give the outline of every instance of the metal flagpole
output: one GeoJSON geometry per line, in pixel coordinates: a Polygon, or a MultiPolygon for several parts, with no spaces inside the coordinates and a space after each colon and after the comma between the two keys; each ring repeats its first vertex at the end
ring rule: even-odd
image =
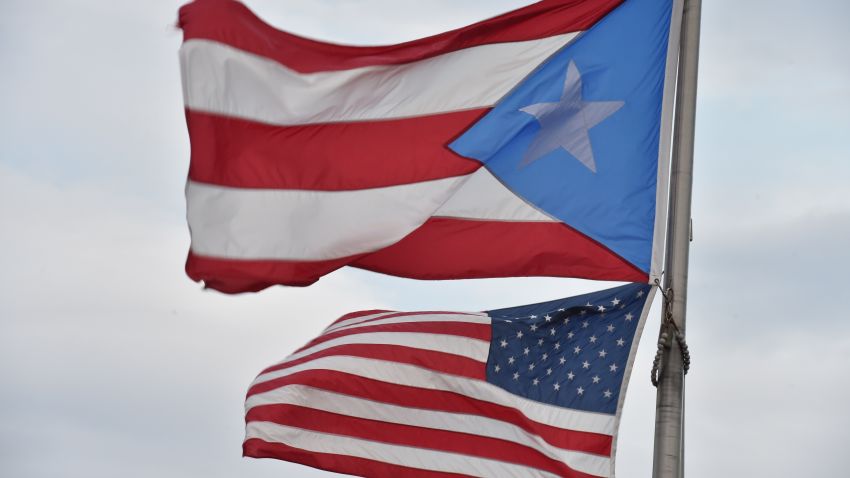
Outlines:
{"type": "Polygon", "coordinates": [[[691,198],[700,26],[701,0],[684,0],[675,115],[666,252],[666,259],[663,290],[665,296],[660,344],[663,352],[658,380],[657,393],[653,478],[682,478],[684,474],[684,377],[686,364],[683,358],[689,359],[684,340],[689,249],[691,237],[691,198]]]}

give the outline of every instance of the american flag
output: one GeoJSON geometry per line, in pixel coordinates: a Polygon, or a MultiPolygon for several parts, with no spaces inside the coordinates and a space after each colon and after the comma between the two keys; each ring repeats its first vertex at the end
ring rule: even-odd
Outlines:
{"type": "Polygon", "coordinates": [[[264,370],[251,385],[246,401],[246,438],[243,446],[245,456],[275,458],[341,473],[371,477],[606,477],[614,475],[614,446],[624,394],[639,335],[655,289],[646,284],[629,284],[613,289],[549,302],[477,313],[362,311],[339,318],[319,336],[281,362],[264,370]]]}

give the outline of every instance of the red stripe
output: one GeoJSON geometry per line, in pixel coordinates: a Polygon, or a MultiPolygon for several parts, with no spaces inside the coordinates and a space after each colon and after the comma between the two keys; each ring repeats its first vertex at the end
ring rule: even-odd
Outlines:
{"type": "Polygon", "coordinates": [[[375,401],[408,407],[488,417],[515,425],[528,432],[539,436],[544,440],[556,447],[606,456],[611,456],[612,437],[608,435],[563,429],[533,421],[514,408],[475,399],[456,393],[394,384],[342,372],[327,370],[307,370],[255,385],[248,392],[248,397],[288,385],[295,384],[303,385],[375,401]]]}
{"type": "Polygon", "coordinates": [[[268,422],[324,433],[347,436],[377,442],[460,454],[511,463],[546,471],[565,477],[587,478],[591,475],[575,471],[562,462],[551,458],[536,450],[513,442],[473,434],[419,427],[385,422],[348,416],[296,405],[284,404],[275,404],[255,407],[248,411],[245,422],[259,421],[268,422]]]}
{"type": "Polygon", "coordinates": [[[341,322],[348,320],[371,315],[380,314],[385,314],[393,311],[378,309],[368,310],[359,311],[348,313],[342,316],[332,323],[328,328],[329,328],[341,322]]]}
{"type": "Polygon", "coordinates": [[[327,191],[364,189],[405,184],[465,175],[481,167],[481,163],[460,156],[445,147],[489,110],[488,108],[396,120],[307,125],[283,127],[186,110],[186,115],[191,144],[191,160],[189,174],[190,180],[229,187],[319,190],[327,191]]]}
{"type": "Polygon", "coordinates": [[[547,276],[635,282],[647,282],[648,275],[595,241],[559,222],[511,222],[470,220],[435,217],[397,243],[356,260],[350,265],[382,273],[418,279],[445,279],[532,276],[547,276]]]}
{"type": "Polygon", "coordinates": [[[275,285],[308,286],[316,282],[323,276],[351,262],[362,255],[352,256],[337,259],[322,261],[245,260],[220,258],[198,255],[190,250],[185,268],[187,274],[193,281],[204,281],[205,287],[227,293],[256,292],[275,285]]]}
{"type": "Polygon", "coordinates": [[[472,25],[418,40],[388,46],[346,46],[311,40],[276,29],[261,20],[241,3],[229,0],[204,0],[187,4],[180,9],[178,25],[184,30],[184,41],[192,39],[205,39],[217,41],[276,61],[302,73],[341,70],[373,65],[403,64],[483,44],[533,40],[571,32],[586,30],[623,1],[621,0],[545,0],[472,25]]]}
{"type": "MultiPolygon", "coordinates": [[[[466,357],[443,352],[419,349],[404,346],[379,344],[344,344],[326,349],[295,360],[274,365],[264,370],[262,374],[290,368],[322,357],[335,356],[361,357],[389,361],[414,365],[438,372],[482,380],[486,379],[485,363],[466,357]]],[[[248,395],[277,388],[275,384],[265,385],[270,382],[264,382],[251,388],[248,395]]]]}
{"type": "Polygon", "coordinates": [[[491,328],[489,324],[484,324],[449,321],[415,322],[389,324],[371,325],[335,331],[319,336],[294,352],[296,353],[314,346],[340,337],[377,332],[406,332],[448,335],[463,337],[489,342],[491,338],[491,328]]]}
{"type": "Polygon", "coordinates": [[[451,218],[431,218],[422,226],[396,244],[373,253],[326,261],[231,260],[199,256],[190,252],[186,267],[187,274],[195,281],[206,281],[206,287],[229,293],[256,291],[278,284],[297,286],[310,285],[326,274],[346,265],[403,277],[419,279],[455,279],[497,277],[547,276],[646,283],[648,275],[595,241],[561,223],[553,222],[513,222],[470,220],[451,218]]]}
{"type": "Polygon", "coordinates": [[[431,471],[391,464],[368,459],[336,454],[312,452],[293,447],[280,443],[271,443],[258,439],[253,438],[246,440],[243,444],[243,455],[247,457],[260,458],[273,458],[301,464],[315,468],[339,473],[376,478],[469,478],[469,475],[431,471]]]}
{"type": "MultiPolygon", "coordinates": [[[[360,324],[366,323],[374,321],[392,318],[409,316],[430,315],[462,315],[481,316],[481,314],[465,312],[445,311],[418,311],[416,312],[397,312],[376,317],[357,323],[360,324]]],[[[341,318],[332,323],[328,328],[341,322],[346,319],[341,318]]],[[[378,312],[392,312],[390,311],[375,311],[378,312]]],[[[355,317],[347,317],[351,319],[355,317]]],[[[368,314],[360,314],[363,315],[370,315],[368,314]]]]}

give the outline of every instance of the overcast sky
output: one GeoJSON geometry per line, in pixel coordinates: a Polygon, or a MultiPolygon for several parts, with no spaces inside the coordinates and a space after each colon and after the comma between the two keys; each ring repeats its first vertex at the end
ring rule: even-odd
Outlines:
{"type": "MultiPolygon", "coordinates": [[[[308,340],[329,322],[347,311],[370,308],[483,310],[557,298],[604,287],[610,284],[558,279],[506,279],[430,283],[387,277],[356,270],[340,270],[307,289],[274,288],[255,295],[228,296],[204,291],[181,271],[189,243],[183,192],[189,157],[177,58],[181,35],[173,26],[180,1],[50,0],[1,0],[0,5],[0,419],[0,476],[20,478],[320,477],[332,474],[278,461],[241,458],[244,393],[255,374],[308,340]]],[[[845,0],[706,0],[703,15],[688,332],[694,363],[687,385],[686,467],[689,478],[845,476],[850,436],[850,301],[847,293],[850,253],[850,3],[845,0]]],[[[361,44],[397,42],[451,29],[531,2],[519,0],[250,0],[245,3],[273,25],[315,38],[361,44]]],[[[648,378],[660,310],[655,308],[648,325],[626,400],[617,467],[620,478],[650,476],[655,394],[648,378]]]]}

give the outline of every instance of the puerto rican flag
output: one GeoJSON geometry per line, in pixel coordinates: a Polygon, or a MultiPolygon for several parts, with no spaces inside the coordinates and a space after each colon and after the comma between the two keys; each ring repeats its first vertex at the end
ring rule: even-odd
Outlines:
{"type": "Polygon", "coordinates": [[[197,0],[179,10],[184,39],[180,54],[187,121],[191,142],[191,162],[186,192],[192,242],[186,268],[190,277],[224,293],[255,291],[277,284],[304,286],[345,265],[399,276],[423,279],[543,276],[646,282],[658,277],[664,232],[671,117],[681,0],[546,0],[467,27],[407,43],[373,47],[342,46],[308,39],[272,28],[237,1],[197,0]]]}

